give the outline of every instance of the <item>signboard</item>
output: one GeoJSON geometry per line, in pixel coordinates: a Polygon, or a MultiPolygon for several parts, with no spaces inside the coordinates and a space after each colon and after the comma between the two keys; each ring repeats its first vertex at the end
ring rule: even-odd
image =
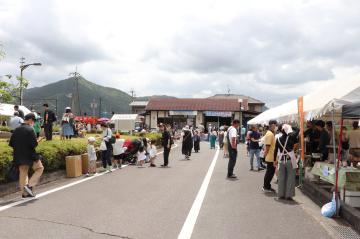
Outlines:
{"type": "Polygon", "coordinates": [[[232,117],[232,112],[228,112],[216,111],[206,111],[204,112],[206,116],[219,117],[232,117]]]}
{"type": "Polygon", "coordinates": [[[195,116],[197,115],[197,111],[189,111],[183,110],[185,111],[169,111],[169,115],[172,116],[177,116],[175,115],[182,116],[195,116]]]}

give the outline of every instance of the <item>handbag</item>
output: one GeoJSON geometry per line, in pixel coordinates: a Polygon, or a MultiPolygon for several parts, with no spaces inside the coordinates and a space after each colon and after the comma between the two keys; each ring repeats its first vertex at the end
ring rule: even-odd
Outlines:
{"type": "Polygon", "coordinates": [[[19,170],[18,166],[16,166],[14,162],[12,162],[8,171],[6,177],[9,181],[17,181],[19,178],[19,170]]]}
{"type": "Polygon", "coordinates": [[[98,148],[102,151],[106,151],[107,149],[107,147],[105,141],[103,140],[100,145],[100,148],[98,148]]]}

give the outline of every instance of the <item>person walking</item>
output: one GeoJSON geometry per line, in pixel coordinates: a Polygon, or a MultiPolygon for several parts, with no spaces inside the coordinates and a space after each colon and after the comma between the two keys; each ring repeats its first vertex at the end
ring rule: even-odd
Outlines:
{"type": "Polygon", "coordinates": [[[36,152],[35,149],[42,138],[37,139],[33,127],[36,119],[34,114],[30,113],[25,116],[25,121],[20,127],[16,128],[10,139],[9,146],[13,148],[13,159],[14,163],[19,169],[19,184],[22,195],[23,198],[30,197],[35,197],[33,187],[36,186],[43,172],[44,168],[40,160],[39,156],[36,152]],[[28,177],[29,169],[32,168],[33,173],[30,179],[28,177]]]}
{"type": "Polygon", "coordinates": [[[274,176],[275,172],[275,167],[276,163],[274,155],[276,141],[275,140],[275,132],[277,125],[277,124],[276,120],[270,120],[269,123],[269,129],[266,133],[265,138],[265,150],[264,155],[267,166],[266,171],[264,178],[264,184],[262,190],[265,192],[275,192],[275,191],[271,186],[271,182],[274,176]]]}
{"type": "Polygon", "coordinates": [[[210,149],[215,149],[215,145],[217,137],[217,134],[215,130],[214,129],[211,133],[210,131],[211,136],[210,134],[210,140],[209,138],[210,144],[210,149]]]}
{"type": "Polygon", "coordinates": [[[245,143],[245,141],[246,135],[245,137],[246,133],[246,129],[242,124],[240,132],[241,136],[241,142],[245,143]]]}
{"type": "Polygon", "coordinates": [[[15,111],[14,114],[13,118],[12,116],[9,122],[10,132],[12,133],[14,132],[16,128],[20,127],[24,122],[24,120],[19,116],[19,112],[17,111],[15,111]]]}
{"type": "Polygon", "coordinates": [[[224,133],[223,129],[221,130],[220,130],[218,138],[219,144],[220,149],[222,150],[224,146],[224,133]]]}
{"type": "Polygon", "coordinates": [[[36,118],[33,128],[35,132],[37,138],[41,137],[40,136],[41,129],[40,120],[40,116],[37,115],[35,116],[36,118]]]}
{"type": "Polygon", "coordinates": [[[182,154],[186,156],[185,157],[186,160],[190,160],[191,152],[193,147],[193,143],[192,134],[189,128],[189,126],[185,126],[183,129],[183,133],[184,133],[183,137],[182,148],[182,154]]]}
{"type": "Polygon", "coordinates": [[[277,156],[279,160],[278,189],[278,198],[281,199],[291,200],[295,195],[295,180],[297,164],[295,155],[294,150],[294,146],[298,143],[296,135],[294,134],[291,126],[285,123],[282,127],[282,136],[277,139],[276,142],[274,156],[276,160],[277,156]]]}
{"type": "Polygon", "coordinates": [[[65,112],[63,115],[61,125],[62,123],[62,135],[67,139],[71,139],[72,136],[74,136],[74,131],[73,126],[74,120],[74,116],[71,111],[71,109],[70,107],[66,107],[65,112]]]}
{"type": "Polygon", "coordinates": [[[256,157],[257,163],[257,170],[259,171],[263,170],[260,157],[260,148],[259,144],[260,140],[260,134],[258,131],[257,127],[254,125],[252,128],[250,135],[250,141],[249,145],[250,149],[250,171],[252,171],[254,170],[253,165],[254,156],[256,157]]]}
{"type": "Polygon", "coordinates": [[[196,130],[195,130],[193,138],[194,147],[195,153],[198,153],[200,149],[200,141],[201,139],[198,131],[196,130]]]}
{"type": "Polygon", "coordinates": [[[101,124],[102,132],[102,138],[104,145],[105,143],[106,149],[104,147],[101,152],[102,156],[103,169],[108,171],[111,172],[112,166],[111,160],[111,156],[113,149],[112,143],[110,142],[112,137],[112,132],[107,123],[103,123],[101,124]]]}
{"type": "Polygon", "coordinates": [[[164,156],[164,163],[160,166],[163,167],[168,167],[169,156],[171,148],[171,136],[169,132],[165,127],[163,124],[160,124],[159,128],[162,133],[162,145],[164,149],[163,158],[164,156]]]}
{"type": "Polygon", "coordinates": [[[238,130],[240,123],[240,121],[236,119],[232,121],[232,126],[230,126],[227,132],[227,137],[229,156],[228,169],[227,178],[231,179],[235,179],[237,178],[235,174],[233,173],[237,158],[237,147],[238,141],[237,143],[238,137],[238,130]]]}
{"type": "Polygon", "coordinates": [[[53,123],[57,120],[55,115],[53,111],[49,109],[49,107],[47,103],[45,103],[44,105],[43,103],[44,111],[43,125],[45,136],[47,141],[51,141],[52,139],[53,127],[53,123]]]}

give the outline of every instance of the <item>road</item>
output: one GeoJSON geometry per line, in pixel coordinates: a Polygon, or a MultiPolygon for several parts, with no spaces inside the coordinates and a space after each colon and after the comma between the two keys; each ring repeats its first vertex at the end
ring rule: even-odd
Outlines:
{"type": "MultiPolygon", "coordinates": [[[[226,179],[227,160],[222,158],[222,151],[210,150],[207,143],[202,143],[200,153],[193,155],[189,161],[184,160],[180,153],[180,147],[173,149],[170,156],[170,168],[141,168],[131,166],[84,181],[70,187],[44,195],[38,199],[12,206],[6,209],[0,207],[0,238],[119,238],[168,239],[177,238],[182,231],[181,238],[204,238],[208,239],[231,238],[305,238],[332,238],[317,219],[299,202],[287,203],[277,201],[274,195],[264,194],[261,189],[264,172],[250,172],[244,146],[241,146],[240,153],[235,172],[239,176],[238,180],[232,181],[226,179]],[[208,175],[209,183],[203,181],[208,175]]],[[[67,184],[71,181],[64,181],[59,185],[42,188],[40,194],[67,184]]],[[[156,164],[161,164],[162,156],[160,154],[156,164]]]]}

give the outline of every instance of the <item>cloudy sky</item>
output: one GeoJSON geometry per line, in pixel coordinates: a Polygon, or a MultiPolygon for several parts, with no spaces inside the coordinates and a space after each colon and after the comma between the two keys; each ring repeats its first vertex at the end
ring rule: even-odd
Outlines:
{"type": "Polygon", "coordinates": [[[229,86],[231,93],[242,93],[262,100],[270,106],[274,106],[304,94],[319,86],[323,82],[360,72],[360,1],[356,0],[262,0],[181,0],[177,1],[169,0],[101,0],[0,0],[0,41],[7,55],[0,63],[0,75],[10,74],[19,75],[19,57],[25,56],[27,63],[41,62],[43,66],[26,69],[25,76],[31,83],[30,87],[40,86],[66,78],[77,66],[79,71],[86,79],[102,85],[114,87],[128,92],[133,88],[138,96],[143,95],[164,94],[182,97],[204,97],[219,93],[226,93],[229,86]]]}

